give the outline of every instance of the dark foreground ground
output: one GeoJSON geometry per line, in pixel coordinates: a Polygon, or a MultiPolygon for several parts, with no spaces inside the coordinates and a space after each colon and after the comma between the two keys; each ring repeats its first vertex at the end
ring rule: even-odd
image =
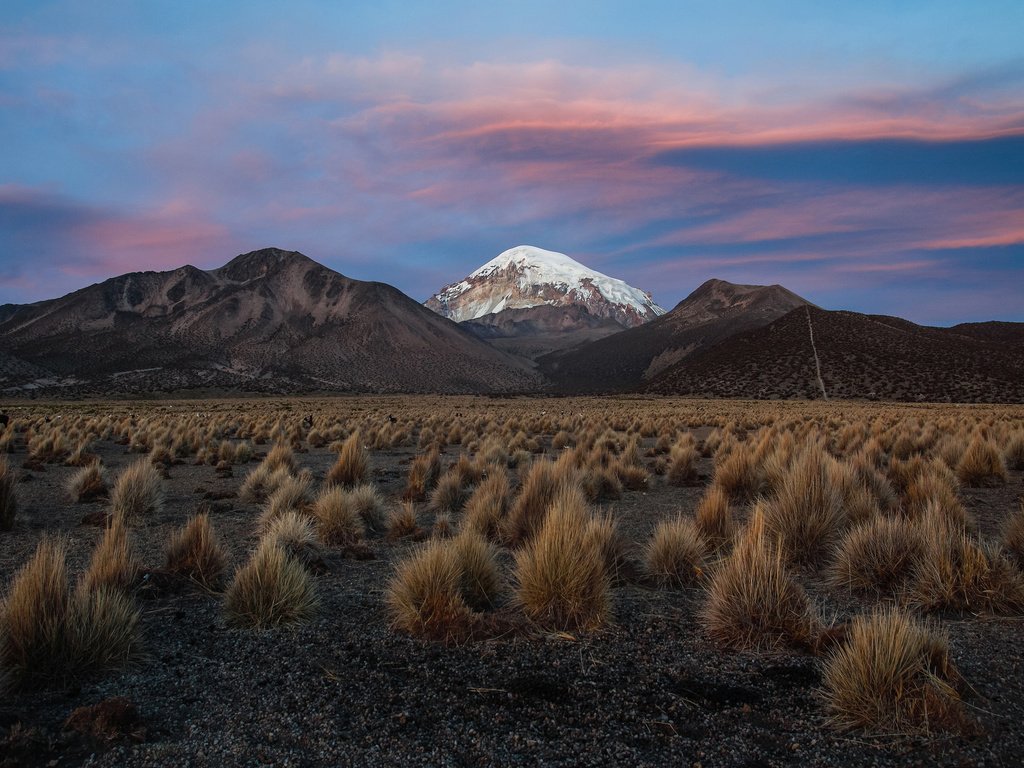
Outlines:
{"type": "MultiPolygon", "coordinates": [[[[790,650],[770,655],[722,652],[707,638],[698,621],[701,591],[659,591],[628,582],[614,588],[614,624],[599,633],[582,637],[522,633],[457,647],[411,639],[390,631],[382,593],[396,562],[417,544],[369,539],[375,559],[356,561],[326,550],[327,572],[316,577],[322,604],[318,618],[298,628],[258,632],[226,628],[218,596],[192,586],[139,589],[147,656],[136,668],[114,673],[75,690],[9,695],[0,702],[0,765],[296,765],[648,765],[757,766],[778,765],[1020,765],[1024,754],[1024,619],[951,616],[942,622],[949,633],[955,662],[972,688],[966,702],[981,726],[979,735],[912,738],[841,732],[831,727],[819,697],[820,661],[790,650]],[[141,721],[136,738],[101,746],[61,729],[71,710],[114,696],[124,696],[136,705],[141,721]]],[[[206,494],[229,497],[211,502],[213,523],[240,565],[253,545],[259,508],[231,497],[256,460],[223,479],[209,466],[171,466],[164,512],[136,529],[135,544],[146,567],[160,567],[167,536],[195,512],[206,494]]],[[[13,533],[0,534],[0,576],[4,582],[30,556],[43,532],[61,531],[69,537],[72,571],[83,569],[101,530],[80,524],[83,515],[103,504],[70,504],[63,486],[74,468],[50,465],[42,472],[23,470],[21,522],[13,533]]],[[[603,505],[612,510],[628,540],[642,543],[658,520],[693,508],[703,488],[674,488],[653,476],[649,489],[603,505]]],[[[1022,473],[1012,472],[1007,487],[962,491],[962,498],[987,535],[994,535],[1024,489],[1022,473]]],[[[413,447],[372,453],[373,478],[392,504],[401,491],[413,447]]],[[[813,573],[803,578],[827,616],[843,620],[865,606],[817,587],[813,573]]],[[[103,442],[95,446],[112,474],[139,457],[121,446],[103,442]]],[[[335,457],[325,446],[297,457],[320,481],[335,457]]],[[[17,447],[11,463],[20,467],[25,447],[17,447]]],[[[453,461],[461,448],[448,447],[445,458],[453,461]]],[[[421,520],[427,525],[432,518],[423,504],[421,520]]],[[[710,473],[711,460],[703,459],[700,471],[710,473]]]]}

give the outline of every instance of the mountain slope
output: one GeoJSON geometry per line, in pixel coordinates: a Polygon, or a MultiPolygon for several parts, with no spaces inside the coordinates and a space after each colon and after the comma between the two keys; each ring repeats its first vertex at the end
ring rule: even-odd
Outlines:
{"type": "Polygon", "coordinates": [[[692,355],[737,333],[766,325],[795,308],[807,304],[806,300],[778,285],[762,286],[739,285],[713,279],[704,283],[668,313],[645,324],[564,352],[555,352],[538,360],[541,369],[562,391],[599,392],[631,390],[639,387],[663,370],[692,355]]]}
{"type": "Polygon", "coordinates": [[[793,311],[765,327],[738,334],[664,370],[643,388],[651,393],[753,398],[821,398],[815,363],[816,349],[826,393],[833,398],[863,398],[908,401],[997,402],[1023,402],[1024,394],[1024,324],[1005,323],[937,328],[920,326],[898,318],[805,307],[793,311]]]}
{"type": "MultiPolygon", "coordinates": [[[[21,363],[45,369],[72,391],[149,391],[204,387],[275,391],[295,390],[489,392],[517,391],[536,387],[539,379],[520,361],[486,345],[469,332],[427,310],[388,284],[352,280],[295,252],[266,249],[239,256],[219,269],[205,271],[187,266],[168,272],[145,272],[122,275],[51,301],[0,307],[0,350],[21,363]]],[[[34,381],[15,376],[2,383],[5,387],[32,385],[34,381]]]]}
{"type": "Polygon", "coordinates": [[[577,305],[558,306],[541,305],[522,309],[507,309],[472,320],[463,321],[460,325],[498,349],[532,360],[553,351],[570,348],[620,332],[625,329],[617,322],[609,318],[594,317],[585,307],[577,305]]]}
{"type": "Polygon", "coordinates": [[[543,305],[562,306],[584,306],[593,317],[611,319],[625,327],[634,327],[664,313],[648,293],[588,268],[563,254],[529,246],[518,246],[504,252],[479,268],[459,282],[448,285],[425,302],[425,306],[457,322],[478,319],[490,314],[512,309],[525,309],[543,305]]]}

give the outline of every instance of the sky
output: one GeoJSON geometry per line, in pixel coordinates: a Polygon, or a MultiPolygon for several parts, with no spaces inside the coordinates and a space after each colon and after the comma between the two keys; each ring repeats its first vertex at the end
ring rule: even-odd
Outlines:
{"type": "Polygon", "coordinates": [[[936,326],[990,319],[1024,321],[1024,4],[1018,0],[794,0],[485,2],[481,0],[336,2],[136,2],[4,0],[0,13],[0,303],[44,300],[128,271],[220,266],[237,254],[269,246],[294,249],[353,278],[388,282],[420,301],[512,246],[527,244],[558,251],[646,290],[668,309],[708,278],[786,286],[823,307],[895,315],[936,326]]]}

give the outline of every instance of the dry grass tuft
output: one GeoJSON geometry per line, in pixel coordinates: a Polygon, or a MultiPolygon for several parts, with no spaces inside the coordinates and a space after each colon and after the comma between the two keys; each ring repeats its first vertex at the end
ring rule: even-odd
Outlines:
{"type": "Polygon", "coordinates": [[[73,500],[80,503],[88,502],[105,497],[108,493],[105,471],[99,461],[95,461],[73,472],[67,483],[68,493],[73,500]]]}
{"type": "Polygon", "coordinates": [[[709,545],[696,523],[688,518],[678,517],[672,520],[664,520],[657,525],[646,547],[644,558],[645,573],[661,587],[681,588],[700,582],[706,574],[709,545]]]}
{"type": "Polygon", "coordinates": [[[376,487],[371,484],[361,484],[348,492],[348,499],[354,510],[359,516],[367,530],[377,534],[382,534],[387,527],[384,501],[376,487]]]}
{"type": "Polygon", "coordinates": [[[1003,553],[949,523],[937,511],[925,516],[921,525],[923,548],[916,565],[908,596],[910,602],[924,611],[937,612],[982,613],[1017,613],[1024,609],[1024,576],[1003,553]]]}
{"type": "Polygon", "coordinates": [[[838,547],[830,574],[830,581],[834,584],[862,594],[891,595],[903,586],[912,574],[916,564],[923,552],[923,542],[917,526],[907,519],[877,517],[851,529],[844,537],[838,547]]]}
{"type": "Polygon", "coordinates": [[[836,480],[834,469],[835,461],[821,451],[811,448],[797,455],[772,498],[765,507],[765,522],[769,532],[778,540],[784,554],[791,562],[808,565],[818,563],[828,552],[840,534],[847,521],[843,506],[842,488],[836,480]]]}
{"type": "Polygon", "coordinates": [[[266,531],[275,521],[288,512],[293,512],[304,514],[309,513],[311,502],[311,482],[306,476],[287,477],[281,482],[273,493],[268,497],[264,511],[259,520],[259,527],[261,531],[266,531]]]}
{"type": "Polygon", "coordinates": [[[1024,570],[1024,499],[1022,499],[1019,508],[1011,514],[1006,522],[1003,533],[1003,545],[1008,555],[1017,563],[1018,567],[1024,570]]]}
{"type": "Polygon", "coordinates": [[[460,594],[470,608],[476,611],[488,610],[496,605],[504,589],[504,585],[497,559],[497,551],[494,545],[476,533],[469,531],[460,534],[452,542],[461,570],[459,586],[460,594]]]}
{"type": "Polygon", "coordinates": [[[263,540],[272,542],[285,552],[288,556],[311,570],[319,569],[322,564],[322,558],[312,522],[308,516],[294,511],[287,511],[273,521],[268,528],[263,540]]]}
{"type": "Polygon", "coordinates": [[[752,499],[760,489],[762,481],[761,474],[753,451],[745,443],[737,446],[719,461],[720,452],[716,458],[713,482],[724,490],[730,498],[741,500],[752,499]]]}
{"type": "Polygon", "coordinates": [[[468,498],[468,494],[464,486],[464,480],[463,473],[456,467],[442,475],[430,496],[430,505],[432,509],[441,512],[453,513],[461,510],[468,498]]]}
{"type": "Polygon", "coordinates": [[[421,532],[417,515],[413,503],[406,501],[391,510],[388,519],[388,538],[394,540],[410,536],[419,536],[421,532]]]}
{"type": "Polygon", "coordinates": [[[247,475],[239,490],[239,498],[245,503],[263,503],[280,485],[293,476],[289,469],[284,466],[273,468],[264,461],[247,475]]]}
{"type": "Polygon", "coordinates": [[[838,647],[825,661],[823,676],[826,701],[836,723],[844,728],[864,728],[891,733],[910,733],[937,730],[959,730],[967,723],[966,715],[956,688],[961,679],[951,660],[947,639],[933,628],[894,608],[877,610],[868,616],[858,616],[852,621],[848,642],[838,647]]]}
{"type": "Polygon", "coordinates": [[[220,586],[227,566],[228,557],[225,548],[215,533],[208,514],[202,513],[192,517],[183,528],[171,535],[166,547],[166,569],[170,572],[185,576],[210,589],[215,589],[220,586]]]}
{"type": "Polygon", "coordinates": [[[32,559],[16,573],[0,609],[0,665],[7,685],[17,688],[71,684],[99,671],[128,663],[137,657],[137,630],[139,615],[128,597],[119,591],[102,588],[95,591],[81,588],[73,592],[69,589],[64,542],[44,538],[39,544],[32,559]]]}
{"type": "Polygon", "coordinates": [[[320,540],[326,544],[345,548],[357,546],[362,540],[366,531],[365,524],[354,503],[351,494],[342,488],[336,486],[323,488],[313,503],[312,512],[320,540]]]}
{"type": "Polygon", "coordinates": [[[724,646],[735,648],[771,648],[783,645],[806,647],[812,643],[819,625],[815,611],[804,589],[787,571],[782,551],[770,538],[766,529],[763,508],[759,503],[731,555],[713,572],[702,619],[710,635],[724,646]]]}
{"type": "Polygon", "coordinates": [[[266,456],[262,463],[268,473],[272,473],[279,469],[283,469],[289,474],[293,474],[297,472],[298,468],[292,448],[288,445],[282,443],[278,443],[273,446],[266,456]]]}
{"type": "Polygon", "coordinates": [[[394,628],[415,636],[448,642],[458,642],[471,638],[474,626],[472,611],[462,595],[463,571],[458,552],[451,541],[434,540],[425,545],[399,564],[387,587],[386,600],[394,628]]]}
{"type": "Polygon", "coordinates": [[[667,474],[668,483],[675,486],[688,486],[696,484],[699,480],[696,463],[699,457],[699,453],[692,441],[681,442],[671,449],[667,474]]]}
{"type": "Polygon", "coordinates": [[[728,496],[722,488],[716,485],[711,485],[707,490],[698,504],[695,513],[695,519],[696,525],[709,547],[716,551],[722,551],[730,546],[737,533],[737,526],[732,513],[728,496]]]}
{"type": "Polygon", "coordinates": [[[116,516],[111,518],[102,538],[93,553],[88,569],[82,577],[81,586],[91,592],[105,588],[127,592],[133,587],[139,572],[139,564],[131,548],[128,525],[121,516],[116,516]]]}
{"type": "Polygon", "coordinates": [[[18,479],[16,473],[9,465],[6,457],[0,457],[0,530],[8,531],[13,529],[18,508],[16,486],[18,479]]]}
{"type": "Polygon", "coordinates": [[[348,437],[342,446],[337,459],[335,463],[328,472],[326,478],[327,483],[351,487],[364,482],[369,472],[369,456],[362,442],[361,434],[357,431],[348,437]]]}
{"type": "Polygon", "coordinates": [[[296,623],[310,619],[319,607],[312,577],[301,563],[291,557],[270,538],[263,540],[248,562],[237,571],[225,594],[224,607],[227,620],[232,626],[260,629],[296,623]]]}
{"type": "Polygon", "coordinates": [[[627,551],[627,544],[621,533],[615,520],[610,512],[593,516],[588,523],[586,533],[587,537],[599,553],[604,564],[605,572],[612,583],[618,582],[628,564],[627,551]]]}
{"type": "Polygon", "coordinates": [[[610,611],[609,588],[602,555],[593,539],[586,535],[590,517],[585,501],[578,487],[561,485],[536,534],[525,547],[515,554],[515,574],[518,601],[528,618],[546,629],[568,631],[596,629],[606,621],[610,611]]]}
{"type": "Polygon", "coordinates": [[[576,474],[570,463],[562,462],[539,461],[531,465],[524,478],[519,492],[508,514],[502,521],[501,534],[504,541],[513,546],[520,545],[530,540],[543,523],[546,513],[556,496],[568,485],[576,486],[576,474]]]}
{"type": "Polygon", "coordinates": [[[411,465],[406,487],[402,498],[407,501],[425,501],[439,478],[441,471],[440,451],[435,447],[427,453],[416,456],[411,465]]]}
{"type": "Polygon", "coordinates": [[[956,467],[956,474],[962,484],[973,487],[1004,485],[1008,479],[1006,467],[1002,454],[997,446],[993,441],[984,439],[979,435],[973,439],[956,467]]]}
{"type": "Polygon", "coordinates": [[[486,478],[476,487],[465,506],[462,526],[464,530],[471,530],[488,539],[496,538],[501,521],[507,514],[511,492],[508,472],[502,468],[491,468],[486,478]]]}
{"type": "Polygon", "coordinates": [[[113,516],[122,518],[126,523],[132,523],[159,513],[162,508],[164,499],[160,474],[147,459],[140,459],[123,470],[116,481],[111,494],[111,507],[113,516]]]}

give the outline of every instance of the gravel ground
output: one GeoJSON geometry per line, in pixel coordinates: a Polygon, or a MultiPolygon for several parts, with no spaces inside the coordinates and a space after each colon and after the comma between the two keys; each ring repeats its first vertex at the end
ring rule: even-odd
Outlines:
{"type": "MultiPolygon", "coordinates": [[[[980,726],[978,735],[907,739],[837,731],[829,725],[820,697],[820,661],[798,652],[763,654],[723,652],[715,647],[698,624],[701,591],[658,591],[630,582],[614,588],[614,623],[599,633],[577,637],[522,632],[453,648],[390,632],[382,594],[395,562],[417,545],[371,538],[375,559],[356,561],[326,552],[327,572],[315,577],[323,607],[315,620],[298,628],[256,632],[226,628],[217,596],[189,586],[177,591],[142,587],[138,593],[147,657],[138,665],[68,691],[15,694],[0,702],[0,726],[12,733],[0,746],[0,761],[8,765],[296,765],[645,765],[758,766],[781,765],[1019,765],[1024,749],[1024,677],[1020,641],[1024,620],[1016,618],[946,618],[955,662],[971,687],[966,701],[980,726]],[[70,711],[118,695],[137,706],[145,737],[101,746],[61,730],[70,711]]],[[[23,471],[21,520],[15,532],[0,535],[0,575],[5,581],[30,556],[42,532],[60,530],[70,538],[71,570],[81,570],[101,532],[78,521],[101,504],[70,504],[62,487],[74,468],[48,465],[44,472],[23,471]]],[[[234,492],[252,464],[223,479],[209,466],[174,465],[165,483],[168,499],[161,515],[136,528],[135,545],[146,567],[160,567],[166,536],[196,510],[206,492],[234,492]]],[[[674,488],[655,477],[650,488],[608,503],[628,540],[642,542],[659,519],[693,508],[703,488],[674,488]]],[[[213,502],[213,522],[239,565],[253,545],[257,507],[229,498],[213,502]]],[[[964,491],[963,498],[986,534],[994,535],[1024,489],[1022,472],[1012,472],[1007,487],[964,491]]],[[[398,496],[413,448],[372,453],[374,479],[391,502],[398,496]]],[[[866,605],[823,588],[814,573],[800,576],[827,616],[843,620],[866,605]]],[[[113,473],[138,457],[121,447],[103,442],[98,451],[113,473]]],[[[297,455],[319,480],[335,458],[326,448],[297,455]]],[[[445,459],[457,458],[459,446],[450,446],[445,459]]],[[[20,467],[24,447],[10,459],[20,467]]],[[[699,469],[707,476],[712,466],[704,459],[699,469]]]]}

